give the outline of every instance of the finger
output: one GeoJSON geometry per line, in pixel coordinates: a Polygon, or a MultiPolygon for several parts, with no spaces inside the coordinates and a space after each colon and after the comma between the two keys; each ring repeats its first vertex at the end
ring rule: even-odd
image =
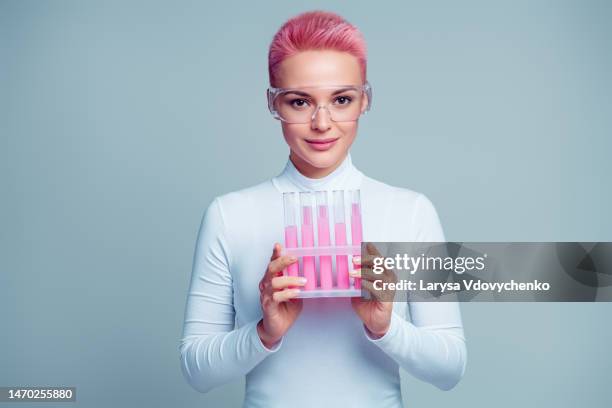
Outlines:
{"type": "Polygon", "coordinates": [[[366,245],[366,249],[368,253],[377,257],[378,257],[382,256],[380,252],[378,250],[376,246],[372,242],[368,242],[366,245]]]}
{"type": "Polygon", "coordinates": [[[353,277],[354,278],[360,278],[366,280],[372,281],[380,279],[382,280],[386,279],[380,274],[375,274],[372,270],[371,268],[364,267],[362,266],[361,268],[350,271],[349,272],[349,276],[353,277]]]}
{"type": "Polygon", "coordinates": [[[277,241],[274,245],[273,250],[272,257],[271,255],[270,261],[272,261],[280,256],[282,249],[282,247],[277,241]]]}
{"type": "Polygon", "coordinates": [[[284,289],[290,286],[304,286],[307,281],[306,277],[282,276],[278,276],[271,279],[271,285],[273,290],[277,290],[284,289]]]}
{"type": "Polygon", "coordinates": [[[397,282],[397,278],[395,274],[391,271],[386,271],[381,274],[374,273],[372,269],[365,267],[352,271],[349,271],[349,276],[355,278],[360,278],[364,281],[368,281],[372,282],[376,281],[380,281],[379,284],[386,283],[393,283],[397,282]]]}
{"type": "Polygon", "coordinates": [[[353,263],[358,264],[371,264],[374,258],[378,258],[382,256],[380,252],[374,244],[368,241],[365,248],[366,252],[361,255],[363,256],[357,256],[353,257],[353,263]]]}
{"type": "Polygon", "coordinates": [[[384,269],[382,276],[384,277],[383,279],[388,282],[397,282],[398,279],[396,274],[394,270],[390,269],[384,269]]]}
{"type": "Polygon", "coordinates": [[[362,292],[362,296],[360,298],[364,301],[380,301],[378,297],[378,291],[374,290],[373,283],[369,281],[364,281],[362,280],[361,288],[362,292]]]}
{"type": "Polygon", "coordinates": [[[296,298],[301,291],[300,289],[295,288],[293,289],[285,289],[281,291],[278,291],[274,292],[272,297],[275,302],[279,303],[287,301],[291,299],[296,298]]]}
{"type": "Polygon", "coordinates": [[[379,302],[392,302],[394,298],[395,292],[389,289],[381,289],[379,284],[379,290],[375,289],[374,285],[371,281],[363,280],[362,279],[362,283],[361,287],[366,290],[370,294],[373,299],[379,302]]]}
{"type": "Polygon", "coordinates": [[[359,256],[353,257],[353,263],[358,266],[360,265],[363,266],[363,265],[372,266],[375,258],[379,258],[379,256],[377,256],[369,254],[365,254],[364,256],[359,256]]]}
{"type": "Polygon", "coordinates": [[[284,268],[296,262],[297,262],[297,257],[290,255],[285,255],[277,258],[271,261],[268,267],[267,275],[271,278],[275,276],[280,272],[282,272],[284,268]]]}

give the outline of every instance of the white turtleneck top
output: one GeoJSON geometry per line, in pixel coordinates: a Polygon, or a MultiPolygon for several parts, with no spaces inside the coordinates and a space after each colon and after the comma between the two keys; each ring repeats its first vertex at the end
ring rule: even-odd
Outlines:
{"type": "Polygon", "coordinates": [[[459,305],[453,302],[394,302],[390,328],[382,338],[372,339],[351,306],[350,298],[326,298],[304,299],[302,312],[289,330],[271,350],[265,347],[258,336],[256,325],[262,316],[258,285],[267,267],[275,242],[284,243],[282,192],[345,189],[360,189],[364,241],[407,241],[436,242],[445,240],[436,210],[429,199],[421,193],[388,185],[366,176],[354,166],[349,153],[340,166],[325,178],[311,179],[303,176],[289,159],[281,174],[255,186],[216,197],[203,214],[195,250],[192,275],[185,310],[183,335],[179,345],[181,369],[189,384],[199,392],[206,392],[219,385],[246,375],[245,407],[314,407],[325,406],[370,407],[402,407],[399,367],[416,377],[444,390],[454,387],[464,374],[467,356],[459,305]]]}

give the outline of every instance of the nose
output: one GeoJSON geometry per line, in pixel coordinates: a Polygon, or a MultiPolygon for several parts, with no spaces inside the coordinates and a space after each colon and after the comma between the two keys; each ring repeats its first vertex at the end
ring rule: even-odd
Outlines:
{"type": "Polygon", "coordinates": [[[326,106],[318,106],[313,115],[312,119],[311,126],[313,130],[325,131],[331,129],[331,122],[330,113],[326,106]]]}

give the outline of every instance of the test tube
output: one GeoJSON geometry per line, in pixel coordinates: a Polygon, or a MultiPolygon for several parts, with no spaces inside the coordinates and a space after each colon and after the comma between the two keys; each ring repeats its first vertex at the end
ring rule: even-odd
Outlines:
{"type": "MultiPolygon", "coordinates": [[[[285,248],[297,248],[298,244],[297,221],[296,210],[298,206],[297,199],[297,193],[293,192],[284,192],[283,196],[285,235],[285,248]]],[[[299,272],[298,263],[296,262],[286,267],[288,276],[298,276],[299,272]]]]}
{"type": "MultiPolygon", "coordinates": [[[[344,190],[334,190],[333,195],[335,234],[335,242],[336,246],[343,246],[347,245],[345,216],[344,195],[344,190]]],[[[336,271],[337,287],[340,289],[349,289],[348,261],[348,255],[336,255],[336,271]]]]}
{"type": "MultiPolygon", "coordinates": [[[[318,238],[318,247],[330,246],[330,239],[329,216],[327,195],[327,191],[317,191],[316,194],[317,216],[318,238]]],[[[329,290],[333,289],[332,260],[331,255],[321,255],[319,259],[319,273],[321,290],[329,290]]]]}
{"type": "MultiPolygon", "coordinates": [[[[302,248],[314,247],[314,238],[313,215],[313,194],[310,192],[300,192],[301,220],[301,228],[302,248]]],[[[305,290],[312,290],[316,288],[315,256],[303,256],[303,275],[307,280],[307,281],[304,287],[305,290]]]]}
{"type": "MultiPolygon", "coordinates": [[[[362,228],[361,211],[360,194],[359,190],[350,190],[351,202],[351,222],[352,244],[353,245],[361,246],[362,238],[362,228]]],[[[361,278],[354,278],[354,286],[356,290],[361,288],[361,278]]],[[[361,267],[355,264],[353,269],[358,269],[361,267]]]]}

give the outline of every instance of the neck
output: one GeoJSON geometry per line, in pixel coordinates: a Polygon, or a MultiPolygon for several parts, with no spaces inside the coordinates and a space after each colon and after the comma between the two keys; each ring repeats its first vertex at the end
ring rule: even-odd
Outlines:
{"type": "Polygon", "coordinates": [[[290,154],[282,173],[277,177],[273,179],[273,183],[283,192],[292,191],[305,191],[336,190],[356,189],[359,188],[363,175],[352,163],[351,155],[348,151],[345,156],[339,164],[325,169],[327,171],[317,172],[322,177],[316,178],[308,176],[313,173],[304,174],[303,165],[300,170],[295,163],[301,164],[301,161],[294,162],[294,157],[290,154]]]}
{"type": "Polygon", "coordinates": [[[291,151],[289,157],[291,161],[297,170],[304,176],[308,178],[315,179],[319,179],[325,177],[330,174],[339,167],[346,158],[346,154],[336,163],[332,166],[325,168],[318,168],[313,166],[309,163],[305,161],[291,151]]]}

